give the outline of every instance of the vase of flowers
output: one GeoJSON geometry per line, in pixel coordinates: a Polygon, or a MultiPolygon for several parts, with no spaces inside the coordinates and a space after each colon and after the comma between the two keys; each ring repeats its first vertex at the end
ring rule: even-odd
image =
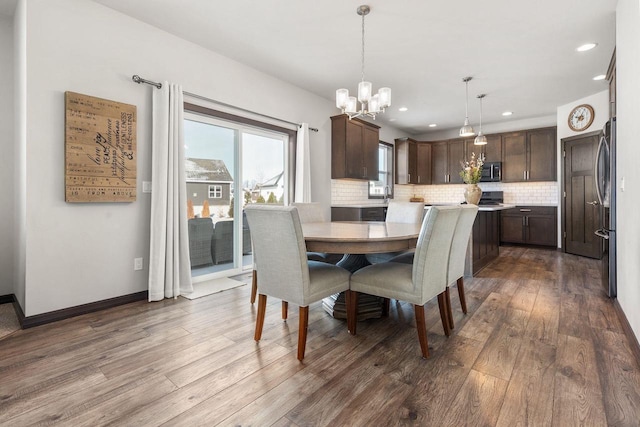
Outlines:
{"type": "Polygon", "coordinates": [[[482,190],[477,184],[480,180],[482,174],[482,170],[484,162],[484,157],[481,153],[478,157],[472,152],[470,160],[461,162],[462,169],[460,172],[460,176],[467,185],[467,187],[464,192],[465,201],[469,204],[478,204],[482,194],[482,190]]]}

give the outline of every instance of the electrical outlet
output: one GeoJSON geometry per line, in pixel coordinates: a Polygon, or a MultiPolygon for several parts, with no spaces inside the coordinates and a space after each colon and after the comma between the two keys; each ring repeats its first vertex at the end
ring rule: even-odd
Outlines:
{"type": "Polygon", "coordinates": [[[134,258],[134,270],[142,270],[143,268],[143,258],[134,258]]]}
{"type": "Polygon", "coordinates": [[[148,181],[143,181],[142,189],[143,193],[151,193],[152,191],[152,182],[148,181]]]}

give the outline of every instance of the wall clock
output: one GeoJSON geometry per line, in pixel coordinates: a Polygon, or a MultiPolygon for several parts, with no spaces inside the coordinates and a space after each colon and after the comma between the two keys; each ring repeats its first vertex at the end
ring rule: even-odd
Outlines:
{"type": "Polygon", "coordinates": [[[588,104],[582,104],[575,107],[570,113],[568,117],[568,124],[571,130],[579,132],[586,130],[592,124],[595,115],[594,110],[592,106],[588,104]]]}

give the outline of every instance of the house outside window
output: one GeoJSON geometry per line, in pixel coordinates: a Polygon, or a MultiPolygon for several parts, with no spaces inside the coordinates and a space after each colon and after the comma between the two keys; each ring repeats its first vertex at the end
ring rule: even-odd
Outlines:
{"type": "Polygon", "coordinates": [[[385,199],[385,190],[387,196],[393,198],[394,171],[393,168],[394,163],[393,159],[394,151],[394,146],[385,142],[380,141],[379,148],[379,163],[378,167],[379,171],[379,177],[377,181],[369,181],[369,190],[368,199],[385,199]]]}
{"type": "Polygon", "coordinates": [[[214,199],[222,198],[223,193],[222,190],[222,186],[220,185],[209,185],[209,189],[208,190],[209,194],[209,198],[216,198],[214,199]]]}

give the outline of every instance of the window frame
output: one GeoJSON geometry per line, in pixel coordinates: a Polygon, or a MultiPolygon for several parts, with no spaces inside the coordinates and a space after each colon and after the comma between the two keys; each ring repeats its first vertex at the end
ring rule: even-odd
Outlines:
{"type": "Polygon", "coordinates": [[[208,187],[208,198],[211,199],[221,199],[223,196],[223,192],[222,185],[216,184],[209,184],[208,187]]]}
{"type": "MultiPolygon", "coordinates": [[[[387,170],[382,172],[386,173],[387,178],[387,182],[386,184],[389,188],[388,198],[392,199],[394,196],[395,152],[394,145],[383,141],[379,141],[379,150],[384,147],[385,150],[388,150],[387,170]]],[[[385,195],[373,194],[371,193],[372,183],[375,182],[380,182],[378,181],[368,181],[368,199],[376,199],[385,200],[385,195]]],[[[381,172],[379,169],[379,174],[381,172]]]]}

